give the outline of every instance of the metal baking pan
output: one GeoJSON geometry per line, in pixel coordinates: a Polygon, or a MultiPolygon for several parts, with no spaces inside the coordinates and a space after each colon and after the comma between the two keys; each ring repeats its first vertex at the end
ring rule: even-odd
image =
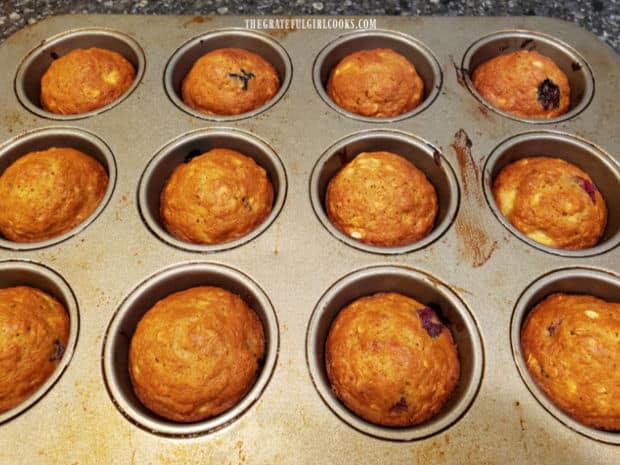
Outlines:
{"type": "Polygon", "coordinates": [[[620,208],[620,140],[617,136],[620,57],[591,34],[571,24],[547,18],[497,18],[377,17],[377,30],[346,31],[333,29],[248,30],[242,17],[72,16],[53,17],[21,30],[0,46],[0,170],[26,150],[53,144],[80,147],[104,163],[112,180],[106,201],[81,227],[49,242],[22,245],[0,240],[0,285],[32,284],[58,296],[71,312],[72,339],[59,370],[29,401],[0,416],[0,464],[60,464],[237,463],[242,464],[395,463],[620,463],[620,432],[603,432],[580,425],[556,409],[540,392],[524,368],[518,341],[519,327],[534,303],[554,291],[587,292],[620,301],[620,208]],[[132,392],[126,366],[129,339],[138,319],[154,301],[174,291],[200,284],[220,285],[241,295],[259,314],[266,330],[267,354],[256,384],[238,406],[203,423],[179,424],[157,417],[140,405],[132,392]],[[367,423],[349,412],[330,392],[323,364],[324,341],[330,322],[339,309],[355,297],[394,289],[441,308],[459,347],[462,372],[457,391],[438,417],[412,428],[387,428],[367,423]],[[267,171],[276,190],[273,213],[257,231],[238,241],[218,246],[192,246],[174,239],[162,228],[158,213],[158,192],[170,171],[190,153],[218,146],[235,148],[255,158],[267,171]],[[359,151],[372,149],[394,150],[414,161],[437,187],[440,208],[435,228],[428,238],[409,247],[376,248],[350,240],[328,223],[323,202],[328,179],[359,151]],[[609,224],[599,246],[580,252],[557,251],[535,244],[514,230],[499,214],[489,191],[493,176],[507,163],[522,156],[547,154],[566,158],[588,170],[609,204],[609,224]],[[352,50],[390,46],[413,61],[427,86],[423,105],[401,117],[374,120],[350,114],[332,104],[324,89],[330,67],[352,50]],[[281,76],[282,90],[270,103],[248,115],[210,118],[186,107],[178,97],[179,82],[194,58],[222,45],[247,48],[268,58],[281,76]],[[535,49],[552,57],[569,76],[573,93],[570,112],[552,121],[517,119],[489,107],[472,88],[468,71],[491,56],[515,49],[535,49]],[[52,60],[74,47],[103,46],[123,53],[137,67],[137,82],[123,99],[86,115],[58,117],[40,109],[38,79],[52,60]]]}

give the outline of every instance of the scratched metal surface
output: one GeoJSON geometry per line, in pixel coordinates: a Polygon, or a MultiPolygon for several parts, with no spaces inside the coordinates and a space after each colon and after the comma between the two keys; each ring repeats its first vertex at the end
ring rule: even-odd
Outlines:
{"type": "MultiPolygon", "coordinates": [[[[387,124],[358,121],[339,114],[322,101],[312,83],[312,64],[319,51],[344,31],[306,30],[272,33],[292,59],[292,81],[283,99],[261,115],[233,122],[209,122],[184,113],[171,103],[164,90],[163,75],[167,60],[183,42],[213,29],[244,26],[237,17],[204,18],[76,15],[51,18],[20,31],[0,46],[0,141],[5,142],[28,131],[46,127],[68,126],[90,130],[109,145],[117,162],[117,182],[109,204],[91,225],[67,241],[35,251],[0,250],[0,258],[37,261],[57,271],[73,289],[79,306],[80,326],[77,345],[69,366],[54,387],[29,410],[0,426],[0,464],[140,464],[237,463],[241,464],[338,463],[491,463],[619,463],[619,446],[589,438],[564,425],[542,407],[526,387],[515,366],[510,343],[510,320],[516,301],[528,285],[547,272],[566,267],[591,267],[618,274],[619,248],[589,258],[563,257],[540,251],[513,236],[493,215],[483,196],[482,165],[496,145],[512,136],[528,130],[556,130],[584,137],[619,159],[620,149],[617,126],[620,61],[616,54],[591,34],[571,24],[544,18],[377,18],[377,27],[409,34],[428,46],[441,67],[444,80],[438,97],[426,110],[410,118],[387,124]],[[479,391],[467,413],[449,428],[424,439],[404,443],[379,439],[356,431],[333,414],[322,401],[310,378],[306,357],[306,330],[315,305],[330,286],[351,272],[373,265],[403,265],[427,273],[449,285],[475,316],[484,347],[484,371],[479,391]],[[166,267],[194,261],[224,264],[244,272],[263,289],[273,304],[279,323],[279,352],[274,373],[259,399],[244,415],[216,432],[189,437],[167,437],[149,432],[127,420],[110,400],[102,373],[102,347],[107,327],[120,304],[139,283],[166,267]],[[309,178],[316,161],[330,145],[353,132],[392,128],[419,136],[437,147],[457,175],[461,194],[456,219],[442,237],[425,248],[404,254],[376,254],[350,247],[331,235],[316,217],[310,201],[309,178]],[[137,190],[140,176],[159,149],[182,133],[212,126],[243,129],[265,140],[276,151],[286,170],[288,189],[282,212],[262,235],[239,247],[210,254],[179,250],[160,240],[147,229],[139,214],[137,190]],[[525,29],[547,33],[573,46],[584,56],[594,75],[596,89],[592,102],[579,116],[562,122],[539,125],[516,121],[485,109],[459,81],[455,67],[473,41],[501,29],[525,29]],[[17,100],[13,87],[17,67],[29,51],[51,36],[79,27],[106,27],[131,35],[144,50],[146,68],[140,84],[126,100],[100,115],[68,122],[46,119],[27,111],[17,100]]],[[[606,199],[613,211],[618,199],[606,199]]]]}

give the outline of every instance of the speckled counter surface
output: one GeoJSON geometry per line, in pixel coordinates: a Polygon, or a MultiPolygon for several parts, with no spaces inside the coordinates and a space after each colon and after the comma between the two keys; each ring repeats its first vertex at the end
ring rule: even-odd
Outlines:
{"type": "Polygon", "coordinates": [[[0,42],[27,24],[32,24],[49,16],[72,13],[163,14],[238,15],[242,16],[261,15],[305,15],[309,14],[366,15],[420,15],[513,16],[530,15],[554,17],[577,23],[600,38],[620,53],[620,0],[577,0],[555,1],[523,0],[496,1],[482,0],[431,0],[427,1],[403,0],[373,1],[329,0],[318,1],[306,0],[281,1],[275,0],[234,0],[230,1],[212,0],[95,0],[8,0],[0,3],[0,42]]]}

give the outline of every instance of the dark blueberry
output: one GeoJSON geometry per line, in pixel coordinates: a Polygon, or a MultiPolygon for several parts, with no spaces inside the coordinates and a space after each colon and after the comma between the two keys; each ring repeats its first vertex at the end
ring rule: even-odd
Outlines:
{"type": "Polygon", "coordinates": [[[417,309],[416,311],[421,322],[423,329],[428,333],[430,337],[434,338],[440,335],[443,329],[443,325],[439,319],[436,314],[432,309],[428,307],[423,307],[425,308],[417,309]]]}
{"type": "Polygon", "coordinates": [[[248,81],[256,76],[251,72],[246,72],[245,70],[241,69],[241,74],[233,73],[229,73],[229,77],[241,80],[243,84],[242,90],[246,91],[248,88],[248,81]]]}
{"type": "Polygon", "coordinates": [[[61,359],[65,351],[65,347],[62,344],[58,339],[57,339],[53,341],[53,347],[51,355],[50,353],[49,361],[53,362],[61,359]]]}
{"type": "Polygon", "coordinates": [[[390,411],[395,412],[399,412],[406,411],[406,410],[408,406],[406,399],[402,396],[398,401],[391,406],[390,411]]]}
{"type": "Polygon", "coordinates": [[[560,100],[560,89],[554,82],[547,78],[538,86],[538,100],[546,111],[551,108],[558,108],[560,100]]]}
{"type": "Polygon", "coordinates": [[[547,329],[549,335],[552,336],[559,325],[561,324],[562,320],[554,320],[547,329]]]}
{"type": "Polygon", "coordinates": [[[590,196],[592,203],[596,203],[596,199],[595,195],[598,190],[596,186],[590,181],[580,176],[576,176],[575,179],[581,188],[590,196]]]}

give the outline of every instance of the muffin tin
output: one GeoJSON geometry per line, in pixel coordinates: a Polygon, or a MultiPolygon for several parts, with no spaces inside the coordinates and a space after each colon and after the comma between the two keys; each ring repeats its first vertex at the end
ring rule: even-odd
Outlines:
{"type": "Polygon", "coordinates": [[[104,163],[112,180],[107,198],[88,223],[57,240],[26,247],[0,240],[0,284],[30,283],[56,294],[68,306],[72,323],[71,347],[53,377],[28,402],[0,416],[0,461],[8,463],[412,463],[505,463],[508,456],[513,463],[619,463],[620,432],[600,432],[579,424],[557,410],[536,387],[525,369],[518,344],[519,327],[534,303],[557,290],[586,292],[620,301],[619,253],[620,143],[615,133],[620,106],[614,95],[620,82],[620,61],[613,51],[587,32],[571,24],[547,18],[431,18],[377,17],[378,30],[244,30],[244,17],[74,16],[53,17],[21,30],[0,46],[0,107],[0,169],[33,144],[77,144],[104,163]],[[182,424],[159,419],[139,404],[128,381],[126,351],[135,323],[153,301],[172,292],[199,284],[218,285],[240,294],[262,319],[267,334],[267,355],[256,384],[236,408],[205,422],[182,424]],[[458,343],[463,372],[456,394],[436,418],[412,428],[385,428],[365,422],[346,409],[330,392],[322,362],[326,329],[339,308],[355,298],[382,290],[397,290],[440,309],[458,343]],[[158,213],[158,192],[170,171],[187,156],[219,145],[245,151],[267,170],[276,192],[273,213],[257,231],[237,241],[210,248],[177,242],[162,229],[158,213]],[[324,215],[324,191],[330,177],[359,151],[380,148],[401,152],[423,170],[438,190],[439,216],[431,236],[407,248],[371,248],[341,235],[324,215]],[[499,215],[489,190],[494,174],[523,153],[562,156],[589,171],[609,204],[609,225],[601,245],[583,252],[564,252],[542,247],[521,236],[499,215]],[[507,116],[481,102],[469,83],[469,67],[493,55],[523,47],[553,53],[578,89],[569,114],[551,121],[532,121],[507,116]],[[247,47],[271,60],[284,83],[280,92],[265,108],[235,118],[212,118],[189,111],[176,96],[181,74],[193,56],[221,46],[247,47]],[[354,116],[333,106],[323,87],[330,67],[341,55],[363,48],[396,47],[414,62],[428,86],[422,106],[402,117],[377,120],[354,116]],[[138,68],[135,85],[123,98],[96,112],[67,118],[49,114],[38,107],[37,77],[52,58],[74,47],[95,45],[121,51],[138,68]]]}

